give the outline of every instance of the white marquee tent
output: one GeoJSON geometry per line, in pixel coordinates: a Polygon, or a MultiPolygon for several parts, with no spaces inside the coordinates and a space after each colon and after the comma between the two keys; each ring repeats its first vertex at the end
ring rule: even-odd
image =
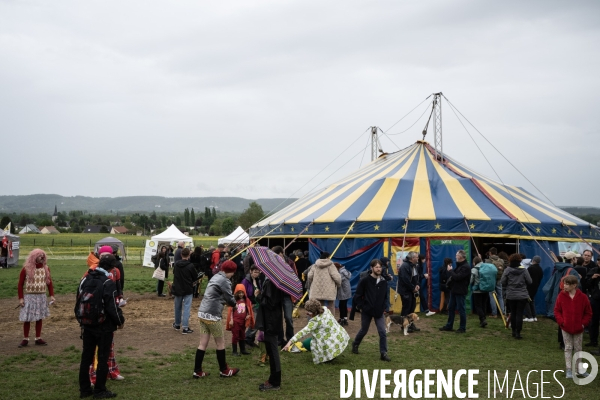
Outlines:
{"type": "Polygon", "coordinates": [[[177,242],[184,241],[187,246],[193,247],[193,239],[190,237],[182,233],[175,225],[171,225],[163,232],[152,237],[148,240],[146,242],[143,265],[147,267],[154,267],[154,263],[152,261],[152,257],[156,255],[159,247],[163,245],[172,245],[175,249],[177,246],[177,242]]]}
{"type": "Polygon", "coordinates": [[[223,244],[238,243],[249,244],[249,235],[245,232],[241,226],[239,226],[231,234],[226,237],[218,239],[218,244],[223,244]]]}

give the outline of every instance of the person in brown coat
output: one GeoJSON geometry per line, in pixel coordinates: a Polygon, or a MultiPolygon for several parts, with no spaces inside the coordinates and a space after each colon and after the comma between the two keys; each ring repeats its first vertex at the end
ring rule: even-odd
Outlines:
{"type": "Polygon", "coordinates": [[[309,290],[309,299],[314,300],[318,300],[331,311],[332,315],[335,315],[335,301],[337,294],[337,290],[341,285],[341,277],[333,262],[329,259],[330,254],[326,252],[322,252],[319,260],[317,260],[312,268],[311,267],[307,278],[309,290]]]}

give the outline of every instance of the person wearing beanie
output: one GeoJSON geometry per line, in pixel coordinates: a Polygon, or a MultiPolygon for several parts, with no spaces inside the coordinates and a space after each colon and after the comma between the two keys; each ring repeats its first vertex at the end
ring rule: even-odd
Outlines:
{"type": "Polygon", "coordinates": [[[239,372],[239,368],[230,368],[226,362],[226,357],[224,337],[224,331],[221,319],[223,311],[224,303],[232,307],[236,305],[235,299],[232,293],[231,282],[230,280],[237,270],[237,266],[235,262],[228,260],[222,264],[219,272],[212,277],[207,286],[205,292],[204,297],[199,307],[198,316],[200,320],[200,342],[196,352],[193,378],[201,378],[210,374],[202,369],[203,359],[211,336],[213,337],[217,348],[216,352],[221,377],[231,377],[235,375],[239,372]]]}

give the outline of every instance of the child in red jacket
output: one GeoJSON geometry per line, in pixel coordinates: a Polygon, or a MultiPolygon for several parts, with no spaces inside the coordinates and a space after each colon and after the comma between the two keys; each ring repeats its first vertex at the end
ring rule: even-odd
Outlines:
{"type": "Polygon", "coordinates": [[[252,305],[246,294],[245,286],[242,283],[235,286],[234,296],[236,303],[236,307],[229,307],[227,319],[226,330],[230,330],[232,333],[232,340],[233,356],[237,356],[241,355],[237,351],[237,346],[239,342],[241,354],[246,355],[250,354],[245,347],[245,334],[246,328],[253,328],[255,323],[252,305]]]}
{"type": "MultiPolygon", "coordinates": [[[[558,294],[554,311],[554,315],[563,335],[565,345],[566,379],[572,379],[572,358],[573,354],[582,350],[582,343],[584,328],[590,323],[592,316],[592,309],[588,297],[577,288],[578,282],[577,276],[569,275],[564,278],[564,290],[558,294]]],[[[576,362],[576,373],[586,378],[589,374],[586,372],[579,374],[580,358],[576,362]]]]}

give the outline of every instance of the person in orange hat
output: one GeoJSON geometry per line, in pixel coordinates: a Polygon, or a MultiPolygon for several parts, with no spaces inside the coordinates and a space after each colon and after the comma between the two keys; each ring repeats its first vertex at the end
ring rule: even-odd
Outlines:
{"type": "Polygon", "coordinates": [[[246,328],[253,328],[255,323],[253,310],[251,301],[247,296],[245,287],[242,283],[235,286],[234,297],[236,300],[236,305],[228,309],[226,330],[230,330],[232,333],[232,342],[233,356],[237,356],[241,355],[237,351],[238,344],[239,342],[240,352],[243,355],[249,355],[250,353],[246,351],[245,344],[245,332],[246,328]]]}

